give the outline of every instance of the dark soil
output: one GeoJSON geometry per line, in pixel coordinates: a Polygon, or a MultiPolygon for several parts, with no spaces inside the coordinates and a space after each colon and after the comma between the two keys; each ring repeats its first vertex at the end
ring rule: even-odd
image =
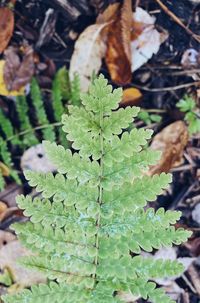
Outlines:
{"type": "MultiPolygon", "coordinates": [[[[83,0],[75,1],[45,0],[18,0],[15,8],[16,24],[14,34],[10,44],[19,47],[25,43],[32,45],[38,57],[39,62],[47,64],[48,68],[43,71],[37,68],[37,77],[43,89],[50,88],[56,69],[64,65],[69,66],[71,56],[74,48],[74,44],[79,34],[89,25],[94,23],[97,15],[107,6],[114,1],[104,0],[89,1],[83,0]],[[50,9],[54,10],[45,30],[48,34],[41,36],[40,30],[44,23],[46,12],[50,9]],[[62,7],[61,2],[69,3],[69,7],[62,7]],[[50,26],[51,31],[47,32],[50,26]]],[[[188,74],[187,69],[182,68],[181,59],[184,51],[190,48],[200,51],[200,44],[189,34],[172,20],[159,6],[154,0],[141,0],[139,4],[156,17],[156,25],[158,29],[164,28],[169,34],[169,39],[161,45],[159,53],[133,75],[131,86],[139,87],[143,94],[142,107],[167,110],[160,128],[183,117],[175,108],[176,102],[187,93],[195,96],[197,88],[192,85],[193,80],[188,74]],[[182,85],[181,90],[175,87],[182,85]],[[185,84],[191,84],[190,88],[185,84]]],[[[191,212],[195,204],[193,200],[200,194],[199,173],[200,159],[200,144],[199,135],[191,139],[185,152],[185,164],[188,164],[188,158],[195,164],[195,168],[174,170],[173,177],[173,183],[169,192],[158,200],[157,207],[163,206],[167,209],[177,209],[183,212],[181,224],[185,227],[193,229],[194,233],[192,241],[200,239],[200,227],[191,219],[191,212]]],[[[200,5],[195,5],[189,0],[162,0],[162,2],[196,34],[200,36],[200,5]]],[[[13,199],[19,190],[26,193],[30,190],[26,182],[22,188],[13,185],[0,194],[0,200],[10,203],[12,197],[12,204],[16,204],[13,199]]],[[[200,295],[194,293],[189,286],[182,278],[176,282],[189,293],[189,302],[196,303],[200,302],[200,295]]],[[[2,96],[0,104],[17,126],[15,108],[2,96]]],[[[180,248],[180,255],[195,257],[200,256],[200,244],[196,244],[192,251],[184,247],[180,248]]],[[[11,223],[19,219],[19,214],[15,214],[1,223],[1,229],[8,229],[11,223]]],[[[14,158],[19,169],[20,150],[13,150],[14,158]]],[[[51,118],[51,106],[46,101],[45,105],[51,118]]],[[[101,70],[109,79],[109,74],[104,65],[101,70]]],[[[182,295],[180,303],[188,303],[182,295]]]]}

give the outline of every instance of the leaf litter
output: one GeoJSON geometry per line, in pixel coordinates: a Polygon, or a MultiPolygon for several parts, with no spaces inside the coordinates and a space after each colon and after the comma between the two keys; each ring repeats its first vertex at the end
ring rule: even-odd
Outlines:
{"type": "MultiPolygon", "coordinates": [[[[154,123],[155,133],[151,145],[152,149],[163,151],[158,167],[151,167],[151,174],[174,170],[175,180],[168,194],[166,192],[167,204],[163,196],[161,202],[165,204],[166,208],[179,207],[179,202],[175,207],[171,199],[179,201],[177,195],[182,193],[182,187],[188,187],[193,180],[199,180],[198,173],[195,166],[199,158],[199,142],[198,134],[194,137],[188,137],[188,132],[180,114],[170,103],[178,100],[187,92],[195,94],[195,86],[189,81],[189,90],[184,87],[186,79],[184,75],[192,75],[193,80],[198,81],[198,72],[192,70],[199,68],[199,57],[198,46],[193,43],[191,36],[187,40],[183,29],[175,30],[176,26],[172,30],[168,24],[169,17],[163,14],[161,8],[151,1],[147,2],[141,0],[140,7],[130,7],[131,1],[111,4],[104,10],[105,3],[95,5],[96,16],[79,29],[70,25],[83,15],[90,19],[91,8],[82,6],[82,1],[75,7],[70,8],[59,1],[52,1],[53,13],[46,14],[50,8],[44,3],[45,11],[41,6],[41,13],[42,17],[37,15],[39,22],[35,23],[34,9],[36,4],[31,1],[33,12],[27,7],[17,3],[16,8],[16,30],[14,30],[14,10],[7,7],[0,7],[0,17],[3,11],[9,17],[0,19],[0,49],[3,54],[0,64],[0,96],[7,96],[23,95],[25,86],[30,83],[31,75],[36,74],[39,80],[50,83],[52,75],[45,70],[39,69],[37,65],[47,64],[49,57],[55,65],[59,65],[66,61],[69,62],[71,79],[76,73],[80,74],[81,91],[87,91],[89,83],[96,73],[105,69],[110,77],[110,81],[124,86],[123,99],[120,106],[139,105],[150,110],[154,108],[166,111],[163,115],[163,121],[154,123]],[[22,33],[33,47],[24,47],[19,38],[17,31],[22,33]],[[173,90],[174,85],[183,85],[183,90],[173,90]],[[183,73],[183,78],[173,76],[173,72],[178,73],[183,73]],[[46,32],[46,37],[42,36],[41,25],[46,32]],[[67,32],[73,32],[75,38],[71,39],[67,32]],[[189,41],[182,47],[180,40],[189,41]],[[19,17],[19,10],[26,18],[19,17]],[[164,90],[169,86],[173,87],[166,92],[164,90]],[[72,45],[76,39],[74,51],[72,45]],[[63,11],[68,15],[63,18],[63,11]],[[70,14],[76,14],[70,19],[70,14]],[[10,40],[14,34],[14,41],[10,40]],[[188,147],[193,150],[190,153],[188,147]],[[2,27],[6,30],[1,32],[2,27]],[[193,168],[188,170],[188,166],[193,168]],[[47,32],[51,28],[51,32],[47,32]]],[[[184,205],[183,220],[190,228],[199,228],[198,211],[199,202],[189,208],[184,205]]],[[[197,14],[196,9],[190,1],[182,2],[178,0],[173,5],[168,7],[174,11],[179,6],[178,14],[188,12],[180,18],[184,19],[192,6],[197,14]]],[[[169,292],[176,293],[176,300],[183,300],[183,287],[176,281],[171,281],[171,285],[165,285],[169,292]]],[[[199,254],[198,243],[198,232],[195,233],[192,244],[187,244],[182,248],[187,250],[187,255],[199,254]]],[[[22,166],[35,169],[35,162],[34,157],[38,159],[37,151],[32,152],[28,150],[22,166]]],[[[10,207],[2,201],[2,212],[3,216],[0,221],[6,222],[12,215],[12,211],[4,217],[10,207]]],[[[188,273],[194,286],[195,282],[195,265],[187,266],[188,273]]],[[[195,191],[190,191],[183,200],[191,200],[199,194],[195,187],[195,191]]],[[[44,157],[39,157],[38,167],[46,169],[48,165],[40,160],[44,157]]],[[[194,289],[189,293],[191,301],[196,303],[194,289]]],[[[129,294],[123,294],[128,301],[138,300],[129,294]]],[[[138,121],[138,126],[144,126],[143,122],[138,121]]],[[[188,257],[190,262],[195,257],[188,257]]],[[[8,175],[2,166],[3,171],[8,175]]],[[[14,199],[9,195],[10,200],[14,199]]],[[[50,167],[50,171],[55,169],[50,167]]]]}

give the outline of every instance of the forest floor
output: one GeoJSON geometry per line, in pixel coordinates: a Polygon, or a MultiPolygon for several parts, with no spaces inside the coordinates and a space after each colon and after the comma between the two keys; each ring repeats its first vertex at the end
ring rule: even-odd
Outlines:
{"type": "MultiPolygon", "coordinates": [[[[3,28],[0,14],[0,50],[2,39],[6,39],[2,32],[10,33],[11,39],[1,52],[0,60],[7,63],[8,72],[6,84],[15,87],[14,82],[18,75],[28,91],[31,77],[35,75],[41,89],[48,122],[53,125],[59,122],[54,118],[51,101],[49,97],[52,89],[52,84],[56,71],[65,66],[69,70],[77,72],[80,76],[81,88],[87,85],[87,78],[92,69],[89,65],[93,64],[94,71],[103,73],[114,87],[123,86],[124,94],[121,106],[138,105],[142,108],[142,113],[136,123],[138,127],[153,128],[155,135],[151,144],[153,148],[162,150],[163,156],[157,167],[152,168],[152,174],[156,172],[169,171],[173,173],[173,182],[170,187],[155,203],[155,208],[162,207],[166,209],[180,210],[184,213],[178,225],[193,231],[193,235],[188,242],[177,249],[170,249],[159,253],[173,258],[182,258],[186,269],[183,275],[167,281],[160,281],[160,285],[164,285],[173,298],[180,303],[200,303],[200,136],[200,1],[184,0],[142,0],[132,1],[132,8],[134,12],[138,7],[148,14],[143,21],[133,21],[130,44],[136,42],[136,49],[132,44],[131,55],[126,56],[127,42],[119,39],[114,46],[117,53],[115,61],[112,52],[109,48],[113,44],[110,37],[127,30],[119,12],[116,29],[116,33],[113,26],[109,32],[102,32],[95,41],[91,42],[98,29],[97,19],[101,16],[104,22],[111,22],[107,15],[102,15],[105,10],[117,1],[105,0],[88,1],[46,0],[19,0],[17,1],[0,1],[1,7],[11,7],[12,14],[11,19],[7,18],[3,28]],[[25,69],[17,74],[16,61],[9,60],[11,56],[17,54],[25,69]],[[96,26],[84,39],[81,44],[79,37],[87,28],[95,24],[96,26]],[[80,41],[78,47],[78,55],[73,52],[76,41],[80,41]],[[139,67],[132,68],[138,63],[137,59],[142,61],[139,67]],[[15,19],[13,31],[12,28],[12,15],[15,19]],[[88,54],[88,48],[92,46],[92,52],[88,54]],[[84,60],[90,62],[86,68],[84,60]],[[149,31],[145,38],[144,30],[149,31]],[[103,51],[106,44],[107,52],[103,51]],[[32,52],[30,57],[28,51],[32,52]],[[72,68],[72,59],[74,64],[72,68]]],[[[16,207],[15,196],[21,193],[30,193],[35,196],[36,192],[31,190],[24,178],[22,172],[23,168],[46,165],[43,153],[35,149],[27,154],[28,146],[21,144],[13,144],[12,138],[7,138],[0,119],[0,135],[6,143],[12,159],[13,167],[17,173],[22,183],[18,185],[8,171],[12,170],[2,158],[0,167],[5,178],[5,185],[0,195],[0,268],[6,267],[15,273],[14,283],[9,283],[8,273],[2,270],[0,289],[1,294],[6,293],[8,287],[13,291],[35,281],[35,277],[28,278],[26,272],[19,273],[19,269],[15,264],[17,255],[23,254],[9,226],[14,222],[24,220],[22,212],[16,207]],[[16,246],[9,246],[13,241],[16,246]],[[9,250],[17,248],[14,252],[9,250]],[[23,282],[30,278],[28,282],[23,282]]],[[[14,132],[14,138],[18,132],[23,142],[23,134],[27,130],[20,127],[20,120],[17,115],[16,97],[2,91],[2,84],[0,80],[0,107],[6,118],[11,122],[14,132]]],[[[39,143],[43,140],[42,125],[37,123],[34,107],[27,95],[28,113],[39,143]]],[[[122,0],[119,7],[123,7],[122,0]]],[[[55,127],[57,136],[59,131],[55,127]]],[[[17,88],[21,87],[18,82],[17,88]]]]}

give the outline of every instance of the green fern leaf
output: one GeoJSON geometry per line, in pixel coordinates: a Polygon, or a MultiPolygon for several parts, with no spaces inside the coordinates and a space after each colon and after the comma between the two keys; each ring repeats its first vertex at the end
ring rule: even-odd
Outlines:
{"type": "Polygon", "coordinates": [[[80,84],[80,78],[78,74],[75,74],[73,79],[70,84],[71,90],[70,100],[72,105],[80,106],[81,104],[81,100],[80,95],[81,91],[80,84]]]}
{"type": "MultiPolygon", "coordinates": [[[[20,124],[20,131],[32,130],[32,126],[28,115],[28,106],[27,101],[25,96],[18,96],[16,99],[16,107],[19,118],[20,124]]],[[[33,131],[31,131],[31,132],[23,136],[23,144],[25,147],[29,147],[30,146],[35,145],[38,143],[38,139],[36,137],[33,131]]]]}
{"type": "Polygon", "coordinates": [[[39,124],[48,126],[48,127],[42,130],[44,140],[45,139],[47,139],[51,141],[55,141],[55,134],[52,126],[49,125],[49,121],[46,114],[44,107],[43,100],[42,102],[42,97],[40,89],[36,79],[34,78],[33,77],[31,84],[31,96],[33,104],[34,105],[38,121],[39,124]]]}
{"type": "Polygon", "coordinates": [[[82,95],[83,107],[69,106],[69,114],[63,116],[63,129],[67,134],[67,139],[72,141],[72,151],[54,143],[44,142],[45,151],[47,156],[57,168],[58,172],[55,175],[26,171],[25,175],[31,186],[35,186],[42,197],[33,199],[29,196],[19,196],[17,202],[20,208],[24,210],[24,215],[30,218],[30,222],[17,224],[13,226],[23,244],[36,254],[30,257],[22,258],[21,263],[26,267],[43,272],[48,279],[58,282],[48,286],[40,285],[13,297],[9,296],[4,297],[4,302],[40,303],[49,300],[54,303],[63,302],[72,302],[89,303],[119,303],[124,301],[116,294],[121,291],[130,292],[154,303],[173,303],[162,290],[156,288],[156,284],[149,281],[153,279],[177,275],[182,272],[183,268],[177,261],[163,260],[156,260],[140,256],[141,249],[150,252],[155,249],[181,243],[187,240],[191,233],[180,228],[175,230],[174,225],[181,216],[181,212],[165,211],[162,207],[156,211],[152,208],[144,209],[148,202],[154,202],[171,181],[171,175],[165,173],[151,177],[147,174],[150,166],[156,163],[159,158],[160,154],[145,147],[152,134],[151,131],[133,129],[129,132],[129,128],[139,109],[135,107],[117,110],[122,93],[121,89],[113,90],[102,75],[94,80],[88,94],[82,95]],[[130,251],[134,253],[135,257],[131,256],[130,251]],[[55,288],[58,293],[55,297],[55,288]]]}
{"type": "Polygon", "coordinates": [[[10,138],[14,137],[12,140],[13,145],[14,144],[18,144],[19,143],[18,139],[15,138],[14,135],[14,131],[13,126],[11,122],[5,115],[1,109],[0,110],[0,126],[5,135],[6,140],[7,139],[11,139],[10,138]]]}

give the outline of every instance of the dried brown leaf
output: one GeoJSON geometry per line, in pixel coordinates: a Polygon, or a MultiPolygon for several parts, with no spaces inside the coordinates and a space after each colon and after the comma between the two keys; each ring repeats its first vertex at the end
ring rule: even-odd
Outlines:
{"type": "Polygon", "coordinates": [[[116,17],[118,13],[120,7],[120,3],[115,3],[110,5],[104,10],[104,12],[100,14],[99,14],[96,20],[97,25],[98,24],[101,24],[109,22],[114,20],[116,17]]]}
{"type": "Polygon", "coordinates": [[[130,83],[131,79],[131,36],[132,20],[133,22],[132,15],[132,0],[125,0],[121,8],[116,15],[115,20],[109,27],[106,56],[105,60],[111,77],[114,82],[120,85],[124,85],[130,83]]]}
{"type": "Polygon", "coordinates": [[[8,167],[2,162],[0,160],[0,170],[3,176],[9,176],[10,175],[10,171],[8,167]]]}
{"type": "Polygon", "coordinates": [[[163,129],[163,130],[154,137],[151,145],[151,149],[163,152],[162,153],[162,156],[156,165],[151,167],[149,174],[152,175],[158,173],[164,172],[168,172],[173,167],[179,166],[181,163],[184,149],[187,144],[189,136],[187,127],[183,121],[176,121],[163,129]]]}
{"type": "Polygon", "coordinates": [[[4,80],[6,84],[8,90],[11,91],[15,90],[17,91],[22,87],[29,83],[34,73],[34,55],[33,50],[31,46],[27,46],[24,50],[23,55],[22,61],[21,61],[17,51],[14,47],[9,47],[5,52],[5,57],[6,61],[4,69],[4,80]]]}
{"type": "Polygon", "coordinates": [[[136,88],[128,88],[124,90],[123,91],[123,97],[121,103],[120,101],[120,106],[126,107],[127,106],[132,106],[139,105],[142,98],[142,94],[140,90],[136,88]]]}
{"type": "Polygon", "coordinates": [[[107,22],[102,24],[94,24],[86,28],[76,41],[74,51],[71,59],[69,73],[71,79],[73,79],[75,74],[78,73],[80,78],[81,90],[83,91],[87,91],[90,83],[91,78],[94,72],[96,74],[98,73],[102,63],[102,59],[105,55],[106,49],[106,45],[104,40],[102,36],[103,30],[107,25],[107,22]]]}
{"type": "Polygon", "coordinates": [[[0,10],[0,54],[4,51],[8,44],[12,36],[14,28],[14,16],[13,12],[10,8],[6,7],[1,7],[0,10]]]}

